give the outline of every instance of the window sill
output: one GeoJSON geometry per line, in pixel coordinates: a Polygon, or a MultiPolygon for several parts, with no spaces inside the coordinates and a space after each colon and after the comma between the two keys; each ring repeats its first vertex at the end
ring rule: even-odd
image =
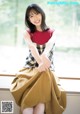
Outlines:
{"type": "MultiPolygon", "coordinates": [[[[59,84],[61,85],[61,89],[62,88],[68,93],[79,93],[80,95],[80,79],[65,79],[59,78],[60,80],[59,84]]],[[[10,89],[10,87],[11,83],[15,76],[13,73],[13,75],[7,74],[3,74],[5,75],[0,75],[0,89],[4,90],[5,89],[10,89]]]]}

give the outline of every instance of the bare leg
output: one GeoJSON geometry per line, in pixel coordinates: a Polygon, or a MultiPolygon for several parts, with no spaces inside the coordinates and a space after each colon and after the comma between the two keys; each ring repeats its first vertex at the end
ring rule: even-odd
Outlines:
{"type": "Polygon", "coordinates": [[[24,109],[22,114],[33,114],[33,108],[27,108],[25,109],[24,109]]]}
{"type": "Polygon", "coordinates": [[[33,114],[44,114],[45,106],[43,103],[39,103],[38,106],[37,104],[33,110],[33,114]]]}

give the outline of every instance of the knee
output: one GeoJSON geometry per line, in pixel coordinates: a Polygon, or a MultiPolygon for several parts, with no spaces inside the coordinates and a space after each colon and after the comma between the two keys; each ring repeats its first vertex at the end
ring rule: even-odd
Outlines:
{"type": "Polygon", "coordinates": [[[45,109],[45,105],[43,103],[39,103],[34,109],[34,114],[43,114],[45,109]]]}
{"type": "Polygon", "coordinates": [[[33,108],[27,108],[23,110],[23,114],[33,114],[33,108]]]}

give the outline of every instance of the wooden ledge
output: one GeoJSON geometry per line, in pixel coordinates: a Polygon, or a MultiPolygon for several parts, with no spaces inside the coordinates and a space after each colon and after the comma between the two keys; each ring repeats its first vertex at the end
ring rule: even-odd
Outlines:
{"type": "Polygon", "coordinates": [[[15,77],[17,75],[14,73],[0,73],[0,76],[8,76],[13,77],[11,76],[15,77]]]}

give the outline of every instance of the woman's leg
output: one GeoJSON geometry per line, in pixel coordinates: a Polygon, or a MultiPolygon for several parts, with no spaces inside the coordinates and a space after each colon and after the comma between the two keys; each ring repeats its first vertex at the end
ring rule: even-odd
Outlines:
{"type": "Polygon", "coordinates": [[[44,114],[45,107],[44,103],[39,103],[39,104],[35,106],[33,110],[33,114],[44,114]]]}
{"type": "Polygon", "coordinates": [[[27,108],[25,109],[24,109],[22,114],[33,114],[33,108],[27,108]]]}

